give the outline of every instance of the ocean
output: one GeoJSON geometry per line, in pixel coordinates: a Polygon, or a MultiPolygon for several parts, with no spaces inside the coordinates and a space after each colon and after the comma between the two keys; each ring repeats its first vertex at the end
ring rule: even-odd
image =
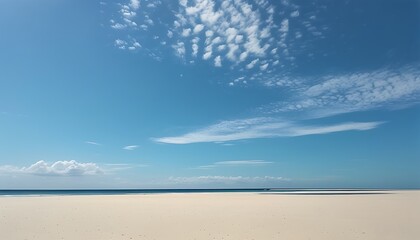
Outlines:
{"type": "Polygon", "coordinates": [[[318,192],[320,191],[333,193],[338,191],[342,192],[343,191],[349,192],[356,191],[375,191],[376,189],[303,189],[290,189],[268,188],[249,188],[245,189],[61,189],[57,190],[43,189],[14,189],[0,190],[0,196],[28,196],[71,195],[115,195],[150,194],[186,193],[297,193],[318,192]]]}

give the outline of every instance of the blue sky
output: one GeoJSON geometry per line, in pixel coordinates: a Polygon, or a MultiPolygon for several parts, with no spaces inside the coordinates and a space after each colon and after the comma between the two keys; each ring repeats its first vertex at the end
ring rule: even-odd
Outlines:
{"type": "Polygon", "coordinates": [[[289,1],[247,0],[223,1],[201,0],[148,0],[100,1],[15,0],[0,2],[0,188],[157,188],[224,187],[361,187],[420,188],[420,21],[419,2],[414,0],[358,1],[289,1]]]}

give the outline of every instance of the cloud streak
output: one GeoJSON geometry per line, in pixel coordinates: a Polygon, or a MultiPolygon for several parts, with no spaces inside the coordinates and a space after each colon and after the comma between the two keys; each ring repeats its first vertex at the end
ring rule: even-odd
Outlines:
{"type": "Polygon", "coordinates": [[[87,141],[84,143],[92,145],[101,146],[101,144],[93,141],[87,141]]]}
{"type": "Polygon", "coordinates": [[[127,145],[129,146],[124,146],[123,149],[126,150],[127,150],[131,151],[136,149],[140,146],[136,145],[127,145]]]}
{"type": "Polygon", "coordinates": [[[284,121],[274,118],[252,118],[250,119],[244,119],[229,121],[223,121],[213,125],[185,134],[179,136],[158,138],[154,139],[157,142],[175,144],[185,144],[205,142],[222,142],[258,138],[285,137],[293,137],[318,134],[323,134],[346,131],[363,131],[373,129],[379,126],[383,122],[352,122],[329,125],[299,125],[296,123],[288,121],[284,121]]]}
{"type": "MultiPolygon", "coordinates": [[[[378,109],[382,108],[389,109],[409,106],[419,102],[420,92],[420,68],[416,65],[411,65],[396,69],[384,69],[368,72],[326,76],[316,80],[316,84],[306,85],[309,81],[296,79],[297,84],[293,85],[291,91],[295,96],[278,103],[274,103],[261,108],[266,115],[270,115],[274,117],[261,117],[223,121],[179,136],[158,138],[154,141],[165,143],[178,144],[184,144],[202,142],[222,142],[258,138],[285,137],[292,137],[348,131],[364,131],[376,128],[384,121],[364,122],[348,122],[332,124],[311,124],[307,122],[340,114],[378,109]]],[[[281,80],[284,85],[288,80],[281,80]]]]}

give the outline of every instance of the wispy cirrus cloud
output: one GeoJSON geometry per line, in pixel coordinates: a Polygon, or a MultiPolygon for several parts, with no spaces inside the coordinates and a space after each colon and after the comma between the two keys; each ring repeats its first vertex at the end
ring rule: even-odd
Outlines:
{"type": "Polygon", "coordinates": [[[123,149],[126,150],[127,150],[131,151],[136,149],[140,146],[136,145],[127,145],[129,146],[124,146],[123,149]]]}
{"type": "Polygon", "coordinates": [[[99,146],[103,145],[99,143],[98,142],[90,141],[89,141],[85,141],[86,144],[94,145],[99,146]]]}
{"type": "Polygon", "coordinates": [[[185,134],[179,136],[156,138],[155,141],[163,143],[178,144],[184,144],[204,142],[222,142],[258,138],[287,137],[294,137],[308,135],[334,133],[332,132],[353,131],[363,131],[372,129],[377,127],[383,122],[352,122],[329,125],[300,125],[296,123],[288,121],[284,121],[274,118],[254,118],[250,119],[244,119],[229,121],[223,121],[213,125],[185,134]]]}
{"type": "Polygon", "coordinates": [[[332,52],[326,47],[321,54],[314,46],[331,33],[338,33],[333,24],[328,24],[328,16],[322,13],[328,7],[316,4],[317,7],[300,7],[298,3],[291,1],[272,2],[265,0],[244,0],[226,1],[204,0],[181,0],[177,2],[147,1],[154,6],[150,8],[140,5],[135,9],[129,0],[118,5],[119,20],[114,17],[110,23],[116,33],[120,33],[113,44],[120,49],[138,49],[156,59],[162,59],[158,56],[173,55],[186,65],[202,63],[206,64],[215,71],[229,69],[219,76],[222,82],[232,87],[247,85],[261,85],[270,89],[279,89],[280,101],[275,100],[259,109],[261,113],[244,119],[227,120],[172,137],[155,138],[157,142],[180,144],[199,142],[218,142],[257,138],[280,137],[287,137],[357,130],[362,131],[378,127],[383,121],[365,122],[351,121],[331,124],[308,123],[308,120],[330,117],[340,114],[372,110],[382,108],[391,109],[418,103],[420,96],[420,68],[418,62],[411,65],[400,67],[387,67],[356,72],[336,71],[330,74],[321,73],[309,76],[298,75],[292,71],[302,59],[314,59],[316,55],[320,60],[332,52]],[[160,17],[164,12],[166,17],[160,17]],[[129,21],[137,23],[131,25],[129,21]]]}
{"type": "MultiPolygon", "coordinates": [[[[419,102],[420,92],[420,66],[417,64],[407,66],[395,69],[386,68],[374,71],[335,75],[322,77],[315,82],[319,83],[311,85],[309,84],[304,85],[302,84],[293,91],[295,96],[285,101],[273,104],[266,109],[272,113],[287,113],[294,112],[306,114],[305,118],[322,117],[326,117],[344,113],[363,111],[381,108],[395,108],[399,106],[405,106],[414,104],[419,102]]],[[[301,80],[299,82],[309,82],[301,80]]]]}
{"type": "Polygon", "coordinates": [[[391,109],[408,106],[419,103],[420,95],[420,67],[416,64],[394,69],[384,69],[373,71],[321,77],[312,85],[307,81],[298,78],[296,85],[290,89],[293,97],[261,107],[261,111],[266,115],[270,115],[273,117],[262,117],[224,121],[188,133],[173,137],[165,137],[154,139],[159,142],[178,144],[183,144],[199,142],[219,142],[258,138],[281,137],[290,137],[356,130],[363,131],[373,129],[381,125],[384,121],[364,122],[348,122],[332,124],[309,124],[308,120],[324,118],[346,113],[375,110],[376,109],[391,109]]]}

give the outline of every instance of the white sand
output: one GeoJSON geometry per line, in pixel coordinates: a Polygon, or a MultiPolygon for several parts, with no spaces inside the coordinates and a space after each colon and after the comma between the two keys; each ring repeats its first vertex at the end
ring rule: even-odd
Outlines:
{"type": "Polygon", "coordinates": [[[299,239],[342,240],[350,239],[387,240],[420,240],[420,191],[401,191],[391,194],[367,195],[281,195],[243,193],[205,194],[172,194],[150,195],[98,196],[57,196],[35,197],[0,197],[0,240],[21,240],[28,239],[51,240],[67,239],[76,240],[139,239],[163,239],[167,240],[214,239],[258,240],[273,239],[295,240],[299,239]]]}

